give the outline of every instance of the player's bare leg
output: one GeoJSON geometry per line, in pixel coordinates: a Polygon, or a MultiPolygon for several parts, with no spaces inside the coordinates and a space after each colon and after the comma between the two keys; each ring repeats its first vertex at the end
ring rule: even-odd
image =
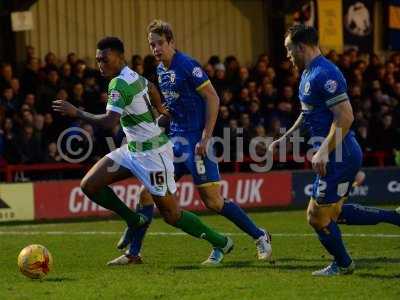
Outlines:
{"type": "MultiPolygon", "coordinates": [[[[220,183],[214,182],[198,186],[197,187],[201,198],[207,208],[219,214],[224,216],[249,235],[255,240],[257,251],[257,257],[261,260],[269,260],[272,255],[271,239],[269,233],[262,229],[258,228],[242,209],[238,205],[231,201],[225,199],[220,195],[220,183]]],[[[210,256],[211,257],[215,256],[214,249],[210,256]]]]}
{"type": "Polygon", "coordinates": [[[334,260],[328,267],[312,273],[315,276],[328,276],[352,274],[355,267],[354,263],[348,254],[346,250],[341,237],[341,233],[336,221],[340,213],[343,202],[343,199],[336,203],[323,205],[318,204],[314,199],[311,199],[307,211],[307,217],[309,224],[313,227],[317,234],[321,243],[334,258],[334,260]]]}
{"type": "Polygon", "coordinates": [[[127,169],[121,166],[116,165],[114,161],[107,157],[103,157],[91,168],[81,181],[81,189],[87,197],[99,205],[114,212],[124,219],[128,226],[129,227],[138,227],[144,224],[146,220],[143,216],[134,212],[121,201],[109,185],[118,181],[131,177],[132,173],[127,169]]]}

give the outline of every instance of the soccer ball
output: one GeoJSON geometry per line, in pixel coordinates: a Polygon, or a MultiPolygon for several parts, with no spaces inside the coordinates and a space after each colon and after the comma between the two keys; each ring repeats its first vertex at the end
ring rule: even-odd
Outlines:
{"type": "Polygon", "coordinates": [[[48,274],[52,267],[53,261],[51,253],[43,246],[38,244],[34,244],[26,247],[22,249],[18,257],[18,265],[21,273],[30,278],[35,279],[40,279],[44,277],[48,274]]]}

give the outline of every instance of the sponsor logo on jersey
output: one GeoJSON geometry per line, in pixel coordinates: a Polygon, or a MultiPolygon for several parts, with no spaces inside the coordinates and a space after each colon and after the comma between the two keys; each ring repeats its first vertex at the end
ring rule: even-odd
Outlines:
{"type": "Polygon", "coordinates": [[[193,76],[198,78],[202,78],[203,76],[203,72],[200,67],[194,67],[192,73],[193,76]]]}
{"type": "Polygon", "coordinates": [[[116,90],[112,90],[114,91],[111,91],[109,98],[111,102],[115,102],[119,100],[121,96],[121,94],[116,90]]]}
{"type": "Polygon", "coordinates": [[[329,81],[328,79],[324,85],[324,88],[330,93],[334,93],[336,91],[337,87],[337,81],[330,79],[329,81]]]}
{"type": "Polygon", "coordinates": [[[173,99],[178,99],[180,96],[180,94],[174,91],[163,91],[162,93],[165,98],[169,100],[172,98],[173,99]]]}

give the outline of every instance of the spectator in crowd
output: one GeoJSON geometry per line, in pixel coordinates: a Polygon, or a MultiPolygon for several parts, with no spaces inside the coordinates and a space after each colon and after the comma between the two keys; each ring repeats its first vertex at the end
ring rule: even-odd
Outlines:
{"type": "Polygon", "coordinates": [[[46,77],[46,81],[41,86],[39,89],[38,93],[40,101],[39,103],[38,101],[38,111],[43,113],[45,112],[49,112],[51,109],[51,103],[56,97],[58,90],[59,92],[60,86],[60,80],[57,68],[53,67],[55,68],[48,69],[48,72],[46,77]]]}
{"type": "Polygon", "coordinates": [[[57,69],[57,66],[58,64],[56,55],[52,52],[48,52],[45,56],[44,60],[45,62],[44,66],[42,68],[43,72],[47,74],[51,70],[57,69]]]}
{"type": "Polygon", "coordinates": [[[262,85],[260,89],[260,98],[264,111],[267,113],[272,111],[277,101],[277,90],[269,79],[264,79],[262,85]]]}
{"type": "Polygon", "coordinates": [[[6,88],[11,86],[11,80],[13,77],[13,71],[12,67],[10,63],[2,63],[0,66],[0,92],[1,92],[6,88]]]}
{"type": "Polygon", "coordinates": [[[68,53],[66,62],[72,67],[75,67],[75,65],[78,61],[78,58],[76,54],[77,53],[71,52],[69,53],[68,53]]]}
{"type": "Polygon", "coordinates": [[[212,82],[215,75],[215,71],[214,66],[208,63],[205,66],[204,64],[204,69],[207,75],[210,79],[212,82]]]}
{"type": "Polygon", "coordinates": [[[72,71],[73,69],[73,83],[78,83],[78,82],[82,83],[83,81],[83,80],[87,66],[84,60],[79,59],[73,64],[70,63],[73,67],[72,71]]]}
{"type": "Polygon", "coordinates": [[[259,60],[257,63],[252,75],[252,79],[258,83],[256,84],[260,84],[265,76],[266,78],[268,74],[268,63],[264,60],[259,60]]]}
{"type": "Polygon", "coordinates": [[[131,59],[131,66],[132,70],[133,70],[138,73],[138,74],[143,75],[144,69],[143,62],[143,58],[139,55],[133,55],[131,59]]]}
{"type": "Polygon", "coordinates": [[[60,85],[66,88],[67,89],[71,89],[74,82],[76,82],[72,72],[72,67],[68,62],[64,62],[66,63],[63,63],[60,69],[60,85]]]}
{"type": "Polygon", "coordinates": [[[248,89],[245,87],[243,87],[240,91],[238,98],[236,98],[233,105],[234,109],[235,117],[239,117],[241,115],[239,114],[246,113],[248,110],[249,104],[251,100],[250,97],[248,89]]]}
{"type": "Polygon", "coordinates": [[[239,70],[240,66],[239,62],[235,56],[230,55],[226,57],[224,63],[226,70],[226,81],[227,85],[231,87],[236,85],[239,84],[239,70]]]}
{"type": "Polygon", "coordinates": [[[43,161],[43,155],[42,142],[39,135],[35,134],[34,127],[30,124],[26,123],[23,128],[22,134],[19,138],[17,145],[18,145],[17,151],[17,155],[19,163],[26,164],[39,163],[43,161]]]}
{"type": "Polygon", "coordinates": [[[52,114],[50,113],[45,113],[43,120],[43,127],[42,131],[44,139],[44,143],[46,144],[57,141],[59,135],[61,131],[61,129],[54,123],[54,119],[52,114]]]}
{"type": "Polygon", "coordinates": [[[334,50],[330,50],[326,56],[326,57],[334,63],[337,64],[339,63],[339,57],[338,53],[334,50]]]}
{"type": "Polygon", "coordinates": [[[261,111],[260,106],[260,102],[254,100],[250,102],[249,113],[250,121],[253,128],[254,128],[265,123],[265,116],[261,111]]]}
{"type": "Polygon", "coordinates": [[[225,90],[229,87],[227,78],[226,77],[226,69],[224,64],[220,63],[219,63],[214,66],[215,74],[213,82],[213,85],[218,95],[221,97],[224,90],[225,90]]]}
{"type": "Polygon", "coordinates": [[[157,66],[158,64],[154,56],[152,55],[148,55],[144,57],[143,64],[143,76],[155,84],[158,84],[158,81],[156,73],[157,66]]]}
{"type": "Polygon", "coordinates": [[[71,93],[71,97],[69,101],[75,106],[80,109],[84,109],[84,111],[86,107],[86,103],[87,103],[84,98],[84,87],[82,83],[78,82],[73,85],[71,93]]]}
{"type": "Polygon", "coordinates": [[[0,106],[2,106],[3,107],[5,111],[5,115],[11,117],[18,112],[19,106],[19,104],[17,98],[15,97],[13,89],[9,86],[8,86],[3,89],[0,100],[0,106]]]}
{"type": "Polygon", "coordinates": [[[3,133],[5,149],[4,150],[4,156],[7,162],[12,164],[13,163],[19,163],[19,158],[17,154],[18,152],[18,144],[17,137],[19,136],[19,132],[15,126],[14,127],[14,123],[12,119],[7,117],[4,121],[3,128],[3,133]]]}
{"type": "Polygon", "coordinates": [[[239,87],[244,87],[249,79],[249,71],[247,67],[240,67],[239,72],[239,87]]]}
{"type": "Polygon", "coordinates": [[[21,84],[23,93],[37,93],[40,84],[39,71],[38,73],[40,66],[39,61],[36,57],[33,57],[29,58],[24,68],[23,72],[21,76],[21,84]]]}
{"type": "Polygon", "coordinates": [[[44,158],[44,162],[47,163],[53,163],[62,162],[62,158],[59,153],[55,142],[50,142],[47,147],[47,151],[44,158]]]}

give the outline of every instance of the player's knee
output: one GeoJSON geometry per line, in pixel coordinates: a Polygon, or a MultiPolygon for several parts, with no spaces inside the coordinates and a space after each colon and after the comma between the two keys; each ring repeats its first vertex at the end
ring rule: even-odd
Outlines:
{"type": "Polygon", "coordinates": [[[222,210],[223,206],[223,199],[220,197],[215,196],[213,197],[208,197],[205,199],[203,199],[205,205],[208,209],[218,213],[222,210]]]}
{"type": "Polygon", "coordinates": [[[318,230],[323,228],[330,224],[331,219],[325,216],[321,215],[314,211],[308,211],[307,218],[309,225],[318,230]]]}
{"type": "Polygon", "coordinates": [[[170,225],[175,226],[177,223],[180,217],[180,215],[178,211],[166,210],[161,210],[160,212],[165,222],[170,225]]]}
{"type": "Polygon", "coordinates": [[[201,198],[207,208],[212,211],[219,213],[222,209],[224,204],[224,200],[223,199],[219,194],[213,194],[201,193],[201,198]]]}
{"type": "Polygon", "coordinates": [[[80,185],[81,189],[84,194],[89,197],[95,194],[97,189],[93,181],[90,177],[85,177],[81,180],[80,185]]]}
{"type": "Polygon", "coordinates": [[[316,217],[309,214],[308,213],[307,218],[308,224],[314,228],[316,228],[320,227],[320,223],[318,219],[317,217],[316,219],[316,217]]]}
{"type": "Polygon", "coordinates": [[[149,205],[154,204],[154,202],[152,196],[147,189],[142,189],[140,195],[140,203],[142,206],[146,206],[149,205]]]}

